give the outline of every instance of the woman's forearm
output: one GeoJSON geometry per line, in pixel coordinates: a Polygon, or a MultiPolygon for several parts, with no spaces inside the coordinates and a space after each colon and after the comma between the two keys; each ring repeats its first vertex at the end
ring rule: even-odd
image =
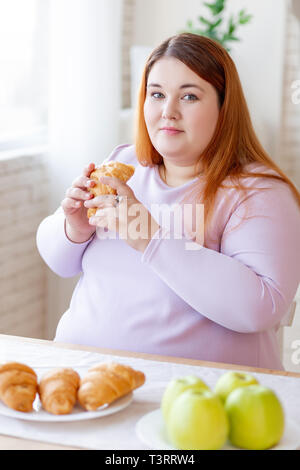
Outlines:
{"type": "Polygon", "coordinates": [[[248,333],[266,329],[277,323],[280,319],[285,307],[284,301],[272,286],[245,265],[234,259],[210,249],[203,248],[199,251],[185,251],[185,240],[154,240],[152,253],[145,251],[144,262],[150,266],[175,293],[201,314],[224,327],[235,331],[248,333]],[[176,260],[176,264],[170,263],[170,259],[176,260]]]}
{"type": "Polygon", "coordinates": [[[86,232],[84,235],[71,227],[65,219],[65,232],[67,237],[71,242],[76,243],[84,243],[90,240],[91,236],[94,234],[95,230],[93,227],[88,235],[86,232]]]}
{"type": "Polygon", "coordinates": [[[55,213],[43,220],[38,228],[36,239],[38,249],[41,256],[52,271],[62,277],[74,277],[82,271],[82,256],[86,248],[92,239],[92,235],[89,240],[85,240],[82,242],[75,242],[69,239],[65,231],[65,217],[62,210],[58,209],[55,213]]]}
{"type": "Polygon", "coordinates": [[[296,293],[300,277],[300,254],[299,250],[300,230],[299,209],[286,188],[280,186],[274,190],[258,193],[252,198],[248,213],[251,217],[242,221],[245,213],[242,203],[232,215],[221,237],[220,252],[204,247],[199,250],[187,250],[185,239],[157,239],[150,242],[143,255],[142,261],[148,264],[164,281],[178,295],[197,311],[213,321],[227,328],[240,332],[253,332],[265,330],[278,324],[287,311],[296,293]]]}

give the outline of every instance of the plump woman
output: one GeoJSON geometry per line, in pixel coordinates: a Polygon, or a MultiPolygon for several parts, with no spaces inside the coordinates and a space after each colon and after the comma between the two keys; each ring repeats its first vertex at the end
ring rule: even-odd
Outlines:
{"type": "Polygon", "coordinates": [[[37,243],[41,255],[52,270],[64,278],[81,274],[69,307],[60,320],[55,337],[57,341],[165,355],[278,369],[283,369],[276,333],[294,298],[300,278],[300,196],[295,186],[265,152],[254,131],[236,68],[230,56],[219,44],[205,37],[185,33],[169,38],[157,47],[147,60],[141,82],[137,112],[135,143],[117,146],[105,161],[118,161],[135,166],[135,174],[126,184],[115,178],[104,178],[102,182],[115,189],[121,203],[116,206],[116,196],[90,198],[89,186],[94,184],[89,177],[95,165],[90,163],[67,191],[60,208],[40,223],[37,235],[37,243]],[[179,208],[190,209],[178,224],[176,214],[179,208]],[[98,209],[96,216],[88,220],[86,210],[92,206],[98,209]],[[196,223],[197,208],[203,208],[199,220],[205,223],[196,223]]]}

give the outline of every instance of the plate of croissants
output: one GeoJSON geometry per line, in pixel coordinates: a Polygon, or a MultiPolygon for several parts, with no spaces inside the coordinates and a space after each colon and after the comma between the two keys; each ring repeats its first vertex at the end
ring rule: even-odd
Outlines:
{"type": "Polygon", "coordinates": [[[75,369],[68,367],[59,367],[48,370],[45,374],[45,369],[33,368],[25,364],[17,362],[8,362],[0,365],[0,415],[32,421],[75,421],[103,417],[117,412],[128,406],[133,401],[133,391],[144,384],[145,376],[143,372],[134,369],[127,365],[114,362],[102,362],[91,367],[81,376],[75,369]]]}

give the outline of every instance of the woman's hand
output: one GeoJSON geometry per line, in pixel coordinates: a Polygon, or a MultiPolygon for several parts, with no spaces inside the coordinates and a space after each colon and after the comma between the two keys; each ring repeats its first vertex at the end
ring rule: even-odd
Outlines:
{"type": "Polygon", "coordinates": [[[91,163],[83,169],[83,174],[74,180],[71,187],[67,189],[65,197],[61,203],[61,206],[65,214],[66,220],[66,233],[69,239],[74,242],[81,243],[88,240],[92,236],[96,229],[90,225],[87,215],[87,210],[84,204],[85,201],[93,198],[94,197],[88,190],[89,187],[93,187],[96,183],[92,180],[88,179],[91,173],[95,168],[95,163],[91,163]]]}
{"type": "Polygon", "coordinates": [[[118,232],[120,237],[130,246],[140,252],[144,252],[154,234],[160,227],[146,208],[136,198],[133,191],[128,185],[117,178],[113,177],[103,177],[99,179],[101,183],[108,185],[117,191],[117,196],[113,195],[96,196],[92,201],[83,202],[86,208],[98,208],[96,215],[89,219],[90,226],[106,228],[112,231],[118,232]]]}

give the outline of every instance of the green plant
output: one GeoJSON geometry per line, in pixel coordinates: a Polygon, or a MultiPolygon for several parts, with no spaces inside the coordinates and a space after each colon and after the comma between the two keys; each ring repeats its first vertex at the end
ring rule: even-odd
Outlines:
{"type": "Polygon", "coordinates": [[[246,13],[245,9],[241,10],[237,15],[238,16],[231,15],[227,23],[227,28],[222,30],[224,22],[224,10],[226,6],[226,0],[216,0],[211,3],[204,2],[204,4],[210,11],[211,17],[210,19],[200,16],[197,18],[200,23],[198,27],[190,20],[187,21],[187,25],[184,31],[208,37],[218,42],[230,53],[229,43],[232,41],[241,41],[235,34],[239,26],[249,23],[253,16],[246,13]]]}

